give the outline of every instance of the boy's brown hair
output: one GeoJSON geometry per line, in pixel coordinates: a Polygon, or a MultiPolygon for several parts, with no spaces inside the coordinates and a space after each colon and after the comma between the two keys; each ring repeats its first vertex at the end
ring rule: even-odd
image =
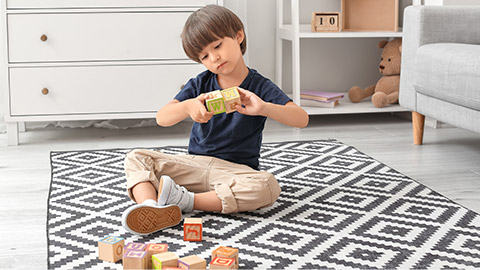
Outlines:
{"type": "MultiPolygon", "coordinates": [[[[192,60],[200,63],[199,55],[207,45],[217,40],[225,37],[236,38],[236,34],[240,31],[244,31],[244,27],[242,21],[231,11],[224,7],[216,5],[208,5],[191,14],[185,24],[182,35],[182,42],[183,48],[187,56],[192,60]]],[[[240,46],[243,55],[246,50],[246,34],[240,46]]]]}

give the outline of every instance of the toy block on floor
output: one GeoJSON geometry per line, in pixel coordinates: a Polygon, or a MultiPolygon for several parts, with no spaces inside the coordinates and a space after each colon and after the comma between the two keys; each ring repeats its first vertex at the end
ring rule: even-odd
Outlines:
{"type": "Polygon", "coordinates": [[[217,257],[210,262],[210,266],[209,269],[236,269],[235,266],[235,259],[231,258],[227,258],[217,257]]]}
{"type": "Polygon", "coordinates": [[[152,256],[159,253],[167,252],[168,250],[168,244],[162,244],[150,243],[152,244],[147,244],[147,246],[145,250],[147,253],[147,269],[151,269],[152,267],[152,256]]]}
{"type": "Polygon", "coordinates": [[[202,219],[200,218],[185,218],[184,221],[184,241],[202,241],[202,230],[203,232],[202,223],[202,219]]]}
{"type": "Polygon", "coordinates": [[[127,250],[144,251],[147,245],[143,243],[137,243],[129,242],[124,246],[123,253],[124,255],[127,251],[127,250]]]}
{"type": "Polygon", "coordinates": [[[212,260],[213,260],[218,257],[223,258],[230,258],[235,260],[234,267],[233,269],[238,269],[239,261],[238,253],[238,249],[236,248],[221,246],[213,251],[212,252],[212,260]]]}
{"type": "Polygon", "coordinates": [[[146,267],[147,253],[146,251],[130,250],[126,250],[126,251],[123,257],[123,269],[145,269],[146,267]]]}
{"type": "Polygon", "coordinates": [[[178,266],[182,269],[206,269],[206,260],[196,255],[190,255],[192,256],[187,256],[179,259],[178,262],[178,266]]]}
{"type": "Polygon", "coordinates": [[[102,260],[112,262],[114,263],[122,259],[123,250],[124,246],[124,238],[113,236],[108,236],[98,241],[99,259],[102,260]]]}
{"type": "Polygon", "coordinates": [[[223,96],[220,90],[216,90],[208,93],[206,94],[210,96],[206,99],[207,110],[214,113],[214,115],[219,114],[225,112],[225,105],[224,101],[223,96]]]}
{"type": "Polygon", "coordinates": [[[236,105],[241,105],[241,101],[239,93],[236,87],[230,87],[232,88],[225,89],[221,91],[222,94],[224,99],[225,109],[226,113],[230,113],[236,111],[236,105]]]}
{"type": "Polygon", "coordinates": [[[152,256],[152,263],[153,269],[162,269],[166,267],[177,267],[178,265],[178,261],[179,257],[174,253],[170,252],[162,252],[164,253],[159,253],[152,256]]]}

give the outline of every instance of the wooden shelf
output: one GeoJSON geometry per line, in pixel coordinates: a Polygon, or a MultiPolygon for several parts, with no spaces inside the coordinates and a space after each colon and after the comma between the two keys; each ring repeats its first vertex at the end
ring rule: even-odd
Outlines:
{"type": "MultiPolygon", "coordinates": [[[[310,115],[317,115],[340,114],[347,114],[370,113],[375,113],[398,112],[407,112],[411,110],[403,108],[397,104],[391,104],[386,107],[382,108],[376,108],[372,103],[370,99],[368,98],[358,103],[352,103],[348,97],[348,93],[344,93],[345,97],[339,100],[339,104],[333,108],[323,107],[318,107],[300,106],[310,115]]],[[[288,95],[292,98],[291,94],[288,95]]]]}
{"type": "MultiPolygon", "coordinates": [[[[383,38],[398,37],[402,37],[402,32],[371,31],[367,32],[359,31],[351,31],[329,32],[311,32],[311,26],[306,24],[300,24],[299,27],[299,38],[383,38]]],[[[279,28],[278,33],[281,39],[289,40],[293,40],[293,28],[291,24],[286,24],[279,28]]]]}

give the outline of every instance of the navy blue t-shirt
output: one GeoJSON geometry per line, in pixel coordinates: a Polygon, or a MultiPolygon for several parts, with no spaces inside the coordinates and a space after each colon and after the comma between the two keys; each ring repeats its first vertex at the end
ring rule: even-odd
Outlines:
{"type": "MultiPolygon", "coordinates": [[[[255,169],[259,166],[260,149],[262,141],[262,132],[264,128],[266,117],[260,116],[249,116],[236,112],[227,114],[225,113],[215,115],[206,123],[200,123],[194,122],[191,133],[188,150],[190,154],[211,156],[237,163],[247,165],[255,169]]],[[[282,90],[271,81],[260,74],[255,70],[249,68],[249,72],[246,78],[239,87],[250,91],[254,93],[264,101],[280,105],[284,105],[291,100],[282,90]]],[[[196,77],[189,80],[185,86],[174,98],[180,102],[188,99],[195,98],[201,94],[221,89],[217,81],[217,75],[207,70],[201,73],[196,77]]]]}

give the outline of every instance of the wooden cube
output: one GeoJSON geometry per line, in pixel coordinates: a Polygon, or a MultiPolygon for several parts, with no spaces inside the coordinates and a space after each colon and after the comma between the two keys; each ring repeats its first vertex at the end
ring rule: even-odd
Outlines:
{"type": "Polygon", "coordinates": [[[212,260],[213,260],[218,257],[223,258],[227,258],[234,259],[234,268],[232,269],[238,269],[239,261],[238,253],[238,249],[229,247],[220,246],[212,252],[212,260]]]}
{"type": "Polygon", "coordinates": [[[206,103],[208,111],[213,112],[215,115],[218,114],[225,112],[225,105],[223,97],[220,90],[216,90],[209,93],[208,92],[209,97],[206,99],[206,103]]]}
{"type": "Polygon", "coordinates": [[[232,88],[225,89],[220,92],[222,93],[224,100],[226,113],[230,113],[236,111],[236,105],[241,105],[241,101],[239,93],[237,88],[235,87],[230,87],[232,88]]]}
{"type": "Polygon", "coordinates": [[[130,250],[126,250],[124,255],[123,258],[123,269],[146,269],[147,253],[146,251],[130,250]]]}
{"type": "Polygon", "coordinates": [[[143,243],[136,243],[130,242],[125,245],[123,254],[125,254],[127,250],[144,251],[147,245],[143,243]]]}
{"type": "Polygon", "coordinates": [[[124,238],[113,236],[108,236],[98,241],[99,259],[102,260],[112,262],[114,263],[122,259],[123,250],[124,246],[124,238]]]}
{"type": "Polygon", "coordinates": [[[168,250],[168,244],[160,244],[150,243],[152,244],[148,244],[145,250],[147,253],[147,269],[151,269],[152,267],[152,256],[159,253],[167,252],[168,250]]]}
{"type": "Polygon", "coordinates": [[[171,252],[162,252],[164,253],[159,253],[152,256],[152,263],[153,269],[162,269],[165,267],[177,267],[178,265],[178,259],[179,259],[177,255],[171,252]]]}
{"type": "Polygon", "coordinates": [[[336,12],[313,12],[312,16],[311,27],[311,31],[314,32],[336,32],[340,30],[340,13],[336,12]]]}
{"type": "Polygon", "coordinates": [[[202,219],[200,218],[185,218],[184,221],[184,241],[202,241],[202,230],[203,232],[202,223],[202,219]]]}
{"type": "Polygon", "coordinates": [[[184,269],[206,269],[206,260],[196,255],[193,255],[185,257],[179,259],[178,262],[178,264],[179,268],[184,269]]]}
{"type": "Polygon", "coordinates": [[[210,265],[209,269],[238,269],[236,268],[235,267],[235,259],[231,258],[227,258],[217,257],[210,262],[210,265]]]}

